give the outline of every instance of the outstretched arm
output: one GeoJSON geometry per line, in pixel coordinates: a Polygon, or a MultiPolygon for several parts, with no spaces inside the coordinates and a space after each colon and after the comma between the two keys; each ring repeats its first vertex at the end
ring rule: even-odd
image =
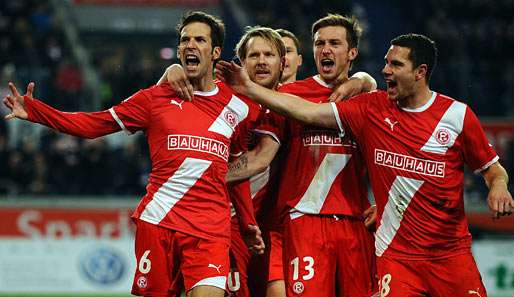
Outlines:
{"type": "Polygon", "coordinates": [[[337,128],[337,122],[332,107],[329,103],[323,104],[318,104],[307,101],[299,97],[284,93],[280,93],[260,86],[250,80],[245,69],[233,62],[219,61],[216,66],[219,79],[228,84],[238,93],[244,94],[253,100],[268,107],[273,110],[281,114],[298,120],[306,123],[324,127],[337,128]]]}
{"type": "Polygon", "coordinates": [[[499,218],[506,215],[511,215],[514,208],[514,202],[510,193],[507,186],[509,178],[507,173],[505,169],[501,166],[499,162],[496,162],[488,168],[482,172],[482,174],[489,189],[489,193],[487,199],[489,208],[493,214],[493,218],[499,218]]]}
{"type": "MultiPolygon", "coordinates": [[[[26,110],[25,98],[19,94],[17,89],[13,83],[9,81],[8,85],[11,91],[11,95],[7,95],[3,100],[4,105],[8,108],[11,112],[5,116],[5,119],[10,120],[16,118],[25,120],[28,118],[28,114],[26,110]]],[[[29,98],[29,99],[33,99],[33,93],[35,84],[32,82],[27,86],[27,90],[25,96],[29,98]]]]}
{"type": "Polygon", "coordinates": [[[17,89],[13,83],[9,83],[9,87],[11,91],[11,95],[6,96],[3,101],[5,105],[11,112],[4,117],[7,119],[12,119],[16,118],[39,123],[64,133],[85,138],[95,138],[122,130],[120,127],[109,110],[91,113],[77,112],[63,112],[55,109],[34,98],[33,99],[34,83],[28,85],[26,94],[23,96],[19,94],[17,89]]]}

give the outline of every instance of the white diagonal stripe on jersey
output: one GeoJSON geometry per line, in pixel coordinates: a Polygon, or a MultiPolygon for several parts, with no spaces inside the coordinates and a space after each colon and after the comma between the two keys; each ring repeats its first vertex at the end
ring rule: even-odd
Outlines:
{"type": "Polygon", "coordinates": [[[251,196],[252,200],[260,190],[264,188],[267,184],[269,180],[270,176],[270,166],[268,166],[265,171],[259,173],[249,178],[250,186],[251,196]]]}
{"type": "Polygon", "coordinates": [[[249,106],[245,102],[234,95],[233,94],[230,101],[224,108],[213,123],[209,128],[208,131],[214,132],[223,135],[228,138],[230,138],[236,126],[242,121],[246,118],[249,112],[249,106]],[[234,126],[230,125],[226,119],[225,120],[225,115],[230,112],[236,115],[236,122],[234,126]]]}
{"type": "Polygon", "coordinates": [[[391,187],[389,194],[388,201],[384,209],[380,223],[380,225],[375,234],[375,241],[376,255],[381,256],[391,243],[398,231],[404,214],[412,199],[423,183],[423,181],[400,176],[397,176],[391,187]]]}
{"type": "Polygon", "coordinates": [[[330,103],[339,129],[340,131],[339,135],[342,137],[345,135],[345,131],[340,117],[339,112],[337,108],[336,103],[332,102],[330,103]]]}
{"type": "Polygon", "coordinates": [[[110,108],[109,111],[111,115],[118,124],[123,131],[130,135],[132,134],[126,127],[116,113],[113,108],[110,108]]]}
{"type": "Polygon", "coordinates": [[[340,154],[328,153],[324,158],[310,184],[303,196],[294,208],[296,210],[304,213],[315,214],[319,214],[322,207],[326,199],[334,181],[338,175],[343,169],[351,158],[351,154],[340,154]]]}
{"type": "Polygon", "coordinates": [[[175,205],[198,180],[209,167],[213,161],[191,158],[186,158],[180,166],[175,172],[157,191],[153,196],[151,201],[146,206],[140,217],[142,220],[157,224],[162,220],[175,205]]]}
{"type": "Polygon", "coordinates": [[[454,101],[444,114],[435,128],[430,138],[421,149],[421,151],[430,152],[440,154],[445,154],[448,149],[453,146],[457,138],[462,131],[464,122],[464,118],[466,113],[466,105],[458,101],[454,101]],[[450,137],[448,144],[440,144],[437,140],[437,133],[443,129],[449,131],[450,137]]]}

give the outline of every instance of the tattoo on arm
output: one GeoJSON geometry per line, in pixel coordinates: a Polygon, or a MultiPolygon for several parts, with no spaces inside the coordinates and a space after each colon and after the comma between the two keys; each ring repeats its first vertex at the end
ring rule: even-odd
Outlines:
{"type": "Polygon", "coordinates": [[[229,175],[236,175],[241,172],[247,169],[248,167],[248,158],[245,153],[243,155],[234,161],[230,163],[229,163],[228,167],[229,171],[229,175]]]}

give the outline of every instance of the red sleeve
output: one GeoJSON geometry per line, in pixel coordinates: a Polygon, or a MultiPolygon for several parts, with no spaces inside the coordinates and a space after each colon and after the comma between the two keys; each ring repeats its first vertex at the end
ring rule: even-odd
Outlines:
{"type": "Polygon", "coordinates": [[[250,184],[249,179],[248,179],[235,183],[229,184],[228,188],[230,197],[236,211],[236,215],[238,219],[240,226],[243,230],[249,225],[257,225],[254,213],[253,202],[251,197],[250,184]]]}
{"type": "Polygon", "coordinates": [[[241,132],[241,129],[239,125],[237,126],[231,138],[230,153],[230,157],[232,158],[229,162],[235,159],[240,156],[247,151],[247,145],[245,145],[246,138],[243,135],[245,134],[241,132]]]}
{"type": "MultiPolygon", "coordinates": [[[[119,131],[128,126],[119,121],[121,119],[125,120],[130,128],[136,130],[130,119],[136,119],[140,116],[142,109],[150,110],[150,103],[146,96],[140,91],[128,99],[111,109],[97,112],[63,112],[55,109],[36,99],[31,99],[24,96],[29,121],[39,123],[64,133],[84,138],[95,138],[119,131]],[[135,110],[132,114],[128,113],[130,109],[135,110]],[[136,104],[139,108],[130,108],[136,104]]],[[[138,128],[142,129],[143,125],[138,128]]]]}
{"type": "Polygon", "coordinates": [[[368,106],[369,102],[373,99],[375,92],[358,95],[349,99],[351,100],[340,101],[336,103],[331,103],[334,113],[339,129],[343,134],[347,132],[351,134],[357,138],[365,124],[368,106]]]}
{"type": "Polygon", "coordinates": [[[275,139],[278,143],[282,143],[284,140],[284,133],[286,125],[286,121],[284,117],[274,112],[267,108],[263,108],[258,120],[257,127],[256,125],[255,131],[256,133],[269,135],[275,139]]]}
{"type": "Polygon", "coordinates": [[[466,111],[462,133],[463,145],[463,154],[465,162],[473,171],[480,172],[499,160],[497,154],[489,142],[481,125],[475,113],[468,107],[466,107],[466,111]]]}
{"type": "Polygon", "coordinates": [[[140,130],[145,130],[148,126],[151,116],[151,95],[161,90],[157,86],[149,89],[139,91],[119,104],[109,109],[113,117],[121,128],[126,132],[130,134],[140,130]]]}

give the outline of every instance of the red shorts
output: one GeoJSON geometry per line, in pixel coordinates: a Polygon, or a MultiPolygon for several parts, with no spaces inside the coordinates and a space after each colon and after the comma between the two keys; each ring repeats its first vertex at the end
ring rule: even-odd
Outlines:
{"type": "Polygon", "coordinates": [[[459,296],[467,296],[486,297],[487,295],[475,262],[471,253],[466,253],[441,259],[419,260],[391,259],[383,256],[377,258],[377,264],[379,276],[380,297],[416,297],[427,296],[436,297],[459,296]]]}
{"type": "Polygon", "coordinates": [[[308,297],[312,296],[319,297],[329,296],[350,297],[368,297],[377,292],[376,283],[375,262],[373,236],[366,228],[363,221],[348,217],[339,217],[320,215],[303,215],[294,219],[288,220],[285,224],[283,243],[284,247],[284,267],[287,296],[297,296],[308,297]]]}
{"type": "Polygon", "coordinates": [[[283,237],[282,233],[277,231],[270,231],[269,234],[270,239],[269,250],[269,263],[268,278],[268,282],[279,280],[284,280],[283,265],[282,253],[283,247],[282,245],[283,237]]]}
{"type": "Polygon", "coordinates": [[[151,224],[140,220],[136,220],[136,235],[135,240],[136,268],[132,290],[132,294],[142,296],[174,296],[180,293],[183,288],[187,291],[199,285],[208,285],[225,289],[226,282],[229,266],[228,244],[225,242],[200,238],[151,224]]]}

